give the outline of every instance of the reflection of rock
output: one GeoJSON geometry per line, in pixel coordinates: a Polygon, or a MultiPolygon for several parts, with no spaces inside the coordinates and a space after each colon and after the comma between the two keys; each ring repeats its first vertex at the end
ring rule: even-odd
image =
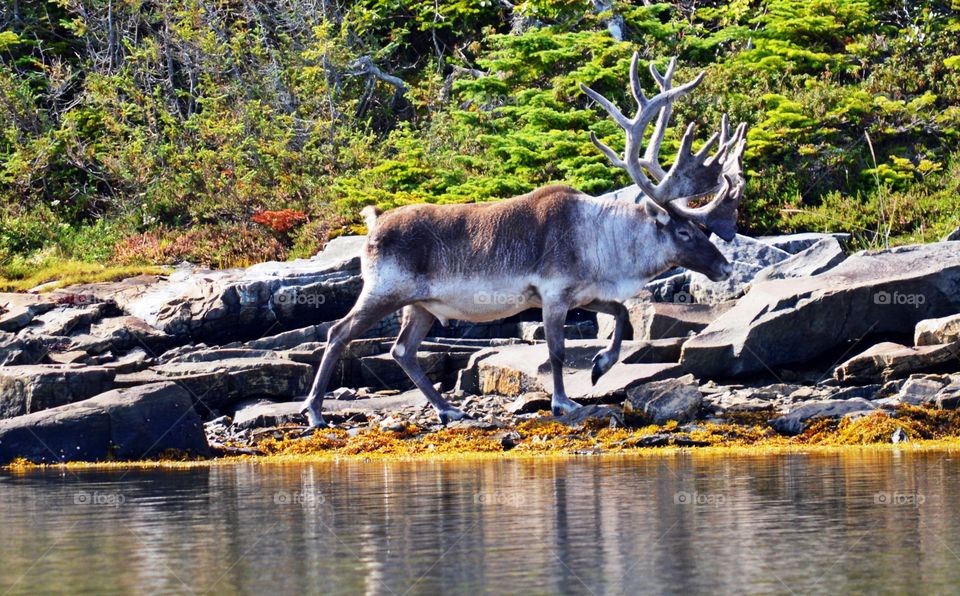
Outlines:
{"type": "Polygon", "coordinates": [[[873,412],[877,408],[866,400],[859,398],[844,400],[826,400],[803,403],[793,408],[787,413],[770,421],[770,425],[779,433],[789,435],[797,435],[805,430],[809,423],[818,418],[837,418],[852,415],[857,415],[873,412]]]}
{"type": "Polygon", "coordinates": [[[953,243],[901,247],[882,251],[858,253],[826,273],[810,278],[779,280],[755,284],[749,293],[698,335],[685,343],[681,360],[685,370],[699,377],[730,376],[762,371],[785,364],[806,362],[869,333],[911,334],[917,321],[956,313],[960,308],[960,252],[953,243]]]}
{"type": "Polygon", "coordinates": [[[846,361],[835,369],[834,378],[838,381],[846,383],[861,384],[907,376],[912,373],[932,369],[948,363],[953,363],[960,369],[960,343],[909,347],[885,341],[846,361]]]}
{"type": "Polygon", "coordinates": [[[83,400],[111,389],[115,372],[102,367],[66,365],[23,365],[0,367],[0,418],[9,418],[43,410],[83,400]]]}
{"type": "Polygon", "coordinates": [[[173,383],[160,383],[133,388],[111,391],[86,400],[7,420],[0,420],[0,464],[5,464],[18,457],[40,463],[75,461],[133,460],[156,457],[171,449],[204,457],[209,452],[201,422],[193,408],[190,394],[173,383]]]}
{"type": "Polygon", "coordinates": [[[635,419],[644,424],[663,424],[671,420],[686,422],[696,419],[703,397],[692,375],[686,375],[682,377],[644,384],[627,390],[627,397],[623,404],[624,415],[628,420],[635,419]]]}

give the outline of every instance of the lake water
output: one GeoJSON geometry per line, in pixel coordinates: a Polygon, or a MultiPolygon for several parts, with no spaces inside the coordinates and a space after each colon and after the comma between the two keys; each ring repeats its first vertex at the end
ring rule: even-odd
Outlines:
{"type": "Polygon", "coordinates": [[[960,455],[886,452],[829,455],[625,457],[467,462],[384,463],[378,462],[219,466],[181,471],[36,472],[0,475],[0,594],[75,593],[355,594],[516,593],[624,594],[651,593],[954,593],[960,590],[960,455]]]}

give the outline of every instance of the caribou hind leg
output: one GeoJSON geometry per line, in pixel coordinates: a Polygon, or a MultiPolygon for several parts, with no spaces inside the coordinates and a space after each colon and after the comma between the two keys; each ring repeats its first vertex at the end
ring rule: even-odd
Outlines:
{"type": "Polygon", "coordinates": [[[619,359],[621,348],[621,344],[626,331],[631,338],[633,331],[629,321],[629,313],[622,303],[610,301],[594,301],[581,307],[587,310],[612,315],[615,319],[615,327],[609,346],[596,354],[592,360],[593,364],[591,378],[593,384],[614,365],[619,359]]]}
{"type": "Polygon", "coordinates": [[[343,351],[351,341],[366,332],[382,319],[399,308],[395,301],[381,298],[362,293],[351,311],[331,327],[321,363],[310,391],[304,402],[301,412],[306,414],[311,427],[326,427],[322,414],[322,406],[327,387],[335,366],[343,351]]]}
{"type": "Polygon", "coordinates": [[[551,400],[551,408],[553,415],[560,416],[573,411],[581,406],[573,401],[566,395],[563,384],[563,368],[565,360],[565,346],[564,327],[568,310],[566,305],[554,304],[544,301],[543,308],[543,315],[544,327],[553,381],[553,392],[551,400]]]}
{"type": "Polygon", "coordinates": [[[422,307],[414,304],[404,308],[400,333],[391,351],[392,355],[404,371],[426,398],[436,411],[441,423],[446,424],[452,421],[465,418],[466,414],[446,401],[433,386],[417,359],[417,350],[436,319],[432,314],[422,307]]]}

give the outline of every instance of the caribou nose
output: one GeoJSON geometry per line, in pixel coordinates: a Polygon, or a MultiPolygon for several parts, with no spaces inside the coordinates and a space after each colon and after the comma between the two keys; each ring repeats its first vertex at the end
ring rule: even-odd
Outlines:
{"type": "Polygon", "coordinates": [[[719,269],[720,275],[720,280],[724,280],[730,277],[732,273],[733,269],[732,265],[728,262],[721,265],[719,269]]]}

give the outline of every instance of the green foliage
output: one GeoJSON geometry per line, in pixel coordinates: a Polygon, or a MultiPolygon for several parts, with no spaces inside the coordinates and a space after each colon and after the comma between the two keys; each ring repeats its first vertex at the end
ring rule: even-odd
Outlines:
{"type": "MultiPolygon", "coordinates": [[[[622,148],[622,132],[578,88],[585,82],[632,111],[625,75],[634,49],[663,68],[669,55],[680,56],[676,81],[686,81],[704,68],[709,74],[697,92],[677,104],[661,160],[669,163],[685,121],[713,131],[724,113],[751,126],[746,161],[750,183],[740,219],[748,233],[849,227],[864,245],[931,238],[957,223],[950,176],[960,177],[954,149],[960,137],[960,8],[954,3],[881,0],[742,0],[645,4],[615,1],[602,13],[588,0],[532,0],[510,4],[487,0],[353,0],[341,3],[251,2],[48,0],[0,7],[0,265],[25,268],[35,254],[93,262],[198,259],[217,265],[311,253],[330,235],[350,229],[361,206],[484,201],[511,196],[550,182],[564,182],[589,193],[601,193],[629,183],[589,142],[590,130],[615,149],[622,148]],[[281,209],[304,211],[309,221],[281,242],[248,221],[256,212],[281,209]],[[624,41],[610,35],[611,19],[617,19],[624,41]]],[[[653,82],[644,72],[643,85],[653,93],[653,82]]]]}

